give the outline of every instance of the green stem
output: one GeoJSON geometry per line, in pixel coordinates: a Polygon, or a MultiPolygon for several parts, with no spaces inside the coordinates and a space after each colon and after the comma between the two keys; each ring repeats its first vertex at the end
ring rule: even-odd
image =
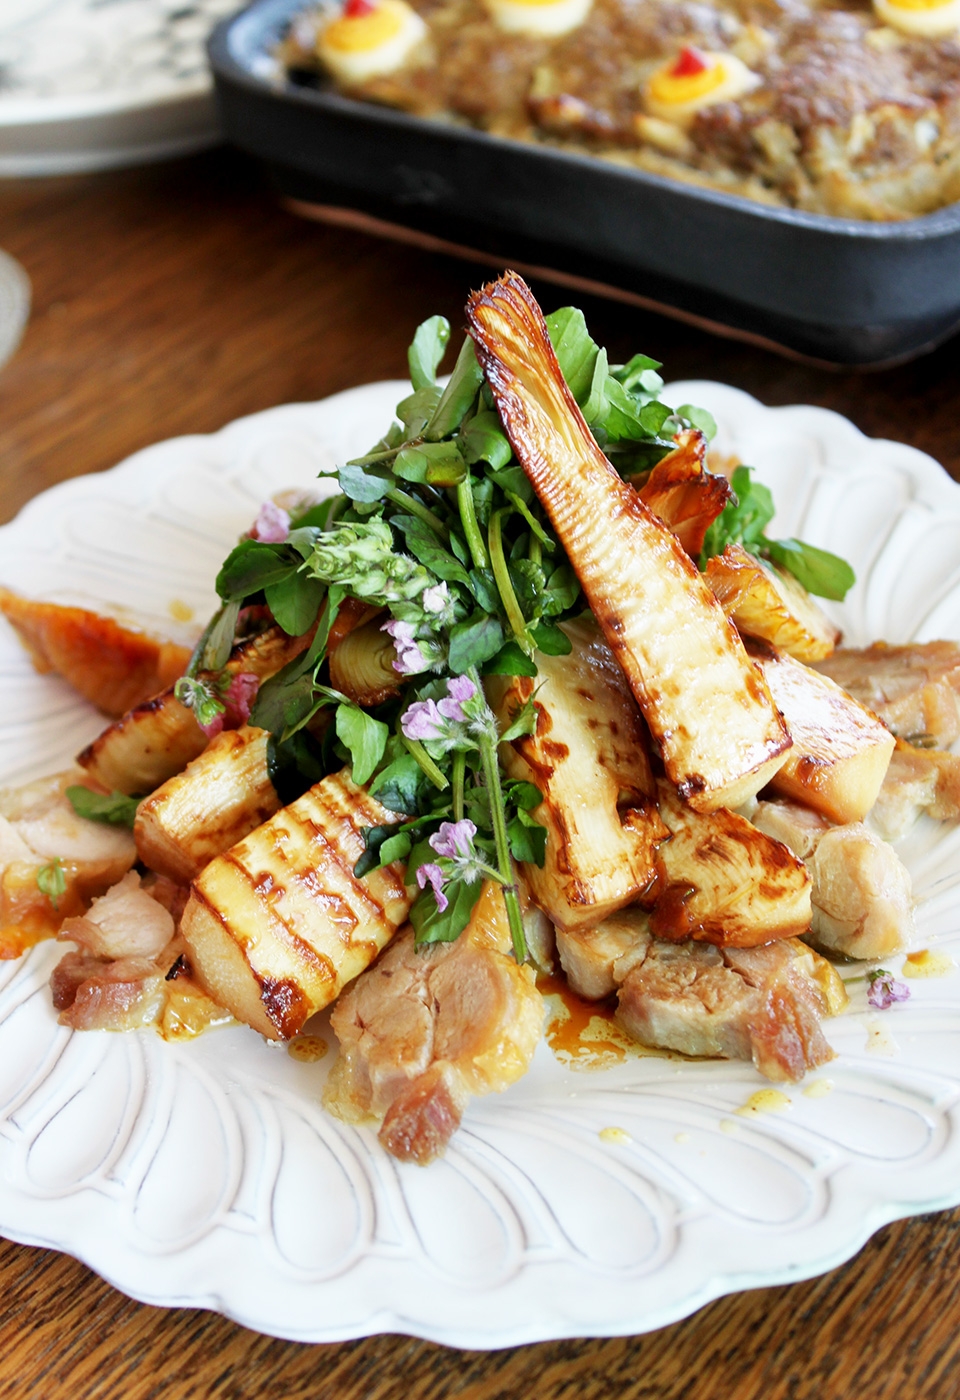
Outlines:
{"type": "Polygon", "coordinates": [[[526,622],[513,589],[503,548],[501,518],[511,512],[500,509],[492,514],[488,531],[488,540],[492,570],[510,627],[518,641],[522,644],[527,641],[526,622]]]}
{"type": "Polygon", "coordinates": [[[466,759],[466,754],[462,751],[458,751],[453,754],[452,783],[453,792],[452,798],[454,822],[462,820],[464,815],[464,798],[466,759]]]}
{"type": "Polygon", "coordinates": [[[441,791],[449,787],[449,782],[438,766],[423,747],[419,741],[412,740],[401,734],[402,742],[421,768],[429,780],[441,791]]]}
{"type": "Polygon", "coordinates": [[[348,499],[345,494],[341,493],[331,498],[329,508],[325,517],[323,529],[328,532],[332,527],[337,518],[346,506],[348,499]]]}
{"type": "Polygon", "coordinates": [[[442,520],[414,497],[397,488],[393,488],[387,492],[387,499],[407,510],[426,524],[445,540],[449,538],[449,532],[442,520]]]}
{"type": "Polygon", "coordinates": [[[474,566],[477,570],[489,568],[489,559],[477,518],[471,486],[471,478],[468,474],[457,486],[457,502],[466,540],[474,566]]]}
{"type": "Polygon", "coordinates": [[[542,560],[542,546],[540,541],[536,534],[531,531],[528,549],[528,557],[531,562],[539,565],[542,560]]]}
{"type": "MultiPolygon", "coordinates": [[[[527,952],[518,892],[507,832],[499,770],[496,739],[487,734],[477,740],[482,764],[484,783],[488,790],[497,860],[515,957],[519,964],[526,960],[527,952]]],[[[479,690],[482,682],[475,667],[467,673],[479,690]]]]}

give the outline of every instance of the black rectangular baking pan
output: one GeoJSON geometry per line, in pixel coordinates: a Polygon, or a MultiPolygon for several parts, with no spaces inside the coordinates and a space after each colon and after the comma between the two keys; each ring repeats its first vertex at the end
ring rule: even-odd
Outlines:
{"type": "Polygon", "coordinates": [[[873,223],[776,208],[562,150],[498,138],[479,131],[424,120],[292,81],[271,69],[270,56],[294,13],[306,7],[306,0],[260,0],[216,28],[208,46],[226,139],[265,162],[281,192],[308,212],[493,262],[530,269],[572,285],[619,295],[810,359],[840,366],[881,366],[917,356],[960,328],[960,205],[899,223],[873,223]]]}

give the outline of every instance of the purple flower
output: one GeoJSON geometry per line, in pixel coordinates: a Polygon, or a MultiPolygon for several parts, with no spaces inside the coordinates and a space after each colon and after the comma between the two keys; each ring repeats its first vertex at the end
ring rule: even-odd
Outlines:
{"type": "Polygon", "coordinates": [[[467,676],[458,676],[450,679],[447,684],[447,698],[441,699],[438,705],[439,712],[446,719],[460,723],[466,722],[468,717],[463,710],[462,705],[472,699],[476,694],[476,688],[467,676]]]}
{"type": "Polygon", "coordinates": [[[477,829],[474,823],[468,819],[463,819],[457,822],[442,822],[438,831],[429,838],[428,844],[438,855],[452,859],[460,858],[469,858],[474,855],[473,842],[477,829]]]}
{"type": "Polygon", "coordinates": [[[895,1002],[904,1001],[910,998],[910,988],[903,982],[895,979],[892,973],[883,969],[874,969],[867,974],[869,985],[867,996],[868,1003],[878,1009],[886,1009],[895,1002]]]}
{"type": "Polygon", "coordinates": [[[412,624],[402,621],[390,620],[380,628],[392,637],[397,655],[392,668],[402,675],[415,674],[428,668],[429,662],[424,656],[416,640],[412,624]]]}
{"type": "Polygon", "coordinates": [[[424,611],[433,614],[442,614],[450,602],[446,582],[441,582],[424,590],[420,600],[424,611]]]}
{"type": "Polygon", "coordinates": [[[416,879],[419,887],[422,891],[428,882],[432,885],[438,911],[442,913],[446,910],[449,902],[443,891],[444,875],[439,865],[432,863],[420,865],[416,872],[416,879]]]}
{"type": "Polygon", "coordinates": [[[425,740],[435,740],[444,737],[445,722],[435,700],[429,699],[412,703],[401,717],[401,726],[404,734],[408,739],[420,741],[425,740]]]}
{"type": "Polygon", "coordinates": [[[267,543],[281,543],[286,539],[290,531],[291,522],[289,513],[269,499],[262,504],[251,533],[252,538],[267,543]]]}

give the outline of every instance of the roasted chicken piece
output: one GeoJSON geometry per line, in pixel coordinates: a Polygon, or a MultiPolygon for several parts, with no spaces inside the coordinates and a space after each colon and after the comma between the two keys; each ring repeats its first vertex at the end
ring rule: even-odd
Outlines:
{"type": "Polygon", "coordinates": [[[757,827],[789,846],[805,863],[810,874],[812,914],[809,938],[824,949],[855,959],[881,959],[909,945],[914,932],[912,884],[910,875],[894,849],[860,822],[832,827],[823,817],[793,802],[759,802],[753,820],[757,827]]]}
{"type": "Polygon", "coordinates": [[[793,740],[793,748],[769,784],[776,792],[819,811],[831,821],[842,824],[862,821],[875,802],[888,767],[895,740],[883,724],[828,677],[773,649],[755,647],[752,651],[761,666],[777,706],[785,718],[793,740]]]}
{"type": "Polygon", "coordinates": [[[676,535],[686,552],[694,559],[699,559],[707,529],[721,513],[734,494],[727,477],[709,472],[706,466],[707,443],[702,433],[694,428],[675,435],[676,448],[656,464],[643,484],[638,487],[638,494],[651,511],[676,535]]]}
{"type": "Polygon", "coordinates": [[[848,1002],[843,983],[829,963],[794,937],[747,949],[719,948],[694,942],[668,943],[653,936],[648,918],[639,910],[627,909],[593,927],[558,933],[557,942],[561,963],[573,990],[590,1000],[605,997],[619,989],[617,1020],[634,1039],[654,1048],[672,1049],[690,1055],[752,1060],[761,1073],[774,1080],[795,1080],[833,1055],[818,1025],[822,1016],[838,1014],[848,1002]]]}
{"type": "Polygon", "coordinates": [[[728,544],[723,553],[707,560],[705,579],[725,612],[741,633],[766,642],[805,663],[820,661],[832,653],[840,639],[840,632],[810,595],[792,575],[758,559],[738,544],[728,544]]]}
{"type": "Polygon", "coordinates": [[[404,865],[399,861],[357,879],[353,870],[364,849],[363,828],[401,820],[354,783],[346,770],[326,778],[205,867],[196,880],[181,923],[190,963],[202,987],[232,1014],[272,1039],[288,1039],[298,1032],[308,1017],[335,999],[345,985],[369,965],[407,917],[412,898],[404,884],[404,865]]]}
{"type": "Polygon", "coordinates": [[[811,921],[810,880],[803,864],[782,842],[765,834],[739,814],[726,809],[699,815],[681,802],[671,784],[659,782],[660,813],[671,835],[657,852],[662,874],[655,890],[642,901],[652,904],[651,926],[654,933],[665,939],[705,941],[727,947],[747,947],[807,932],[811,921]]]}
{"type": "Polygon", "coordinates": [[[817,669],[828,676],[878,716],[892,733],[912,743],[931,743],[940,748],[948,748],[960,735],[960,642],[935,641],[898,646],[879,641],[864,649],[840,649],[817,665],[817,669]]]}
{"type": "Polygon", "coordinates": [[[960,820],[960,755],[936,750],[916,748],[898,738],[879,796],[870,813],[870,823],[886,841],[896,840],[910,829],[921,814],[925,813],[936,820],[960,820]]]}
{"type": "MultiPolygon", "coordinates": [[[[172,687],[130,710],[79,754],[77,761],[103,787],[132,795],[150,794],[162,783],[179,772],[202,753],[209,740],[190,709],[176,699],[172,687]]],[[[309,634],[294,639],[275,626],[235,645],[225,670],[231,675],[251,674],[262,682],[300,654],[310,642],[309,634]]]]}
{"type": "Polygon", "coordinates": [[[341,996],[330,1020],[341,1046],[324,1094],[324,1106],[345,1121],[380,1123],[379,1140],[392,1156],[424,1165],[441,1154],[458,1125],[469,1097],[504,1089],[526,1073],[542,1031],[543,1009],[532,969],[515,962],[500,887],[487,881],[467,927],[454,942],[415,949],[412,929],[400,935],[386,953],[341,996]]]}
{"type": "Polygon", "coordinates": [[[65,954],[51,976],[52,997],[61,1023],[77,1030],[128,1030],[154,1025],[168,1038],[188,1036],[231,1019],[191,979],[183,957],[184,945],[175,935],[175,919],[158,897],[158,883],[147,886],[131,871],[121,881],[93,903],[85,916],[65,920],[59,935],[78,944],[77,951],[65,954]]]}
{"type": "Polygon", "coordinates": [[[146,866],[178,883],[189,884],[212,859],[242,839],[278,810],[281,804],[268,769],[269,732],[245,725],[241,729],[221,732],[181,773],[171,777],[139,805],[134,830],[138,854],[146,866]]]}
{"type": "Polygon", "coordinates": [[[7,617],[40,673],[56,672],[70,683],[81,695],[109,716],[117,717],[165,687],[184,673],[191,657],[191,647],[153,635],[131,623],[126,626],[114,618],[79,607],[32,601],[0,586],[0,611],[7,617]]]}
{"type": "Polygon", "coordinates": [[[697,943],[675,945],[652,939],[643,961],[635,961],[619,989],[617,1019],[621,1026],[642,1044],[675,1050],[689,1055],[751,1060],[762,1075],[774,1081],[797,1082],[805,1073],[835,1057],[821,1030],[821,1017],[838,1012],[847,1001],[842,982],[829,964],[801,941],[792,938],[748,949],[719,948],[697,943]]]}
{"type": "Polygon", "coordinates": [[[511,443],[561,541],[609,645],[624,672],[661,753],[667,773],[685,801],[701,812],[737,805],[767,783],[784,759],[791,742],[761,675],[748,659],[736,632],[674,534],[662,524],[603,456],[564,380],[541,313],[527,285],[513,273],[471,295],[466,312],[479,357],[511,443]]]}
{"type": "Polygon", "coordinates": [[[55,935],[65,917],[82,914],[92,898],[102,894],[128,871],[137,857],[132,834],[125,829],[90,821],[77,816],[65,795],[65,788],[82,780],[82,775],[68,772],[15,789],[0,790],[0,958],[15,958],[39,940],[55,935]],[[57,888],[44,879],[43,871],[52,876],[55,872],[62,890],[52,895],[40,887],[57,888]]]}
{"type": "Polygon", "coordinates": [[[486,686],[495,710],[503,725],[535,693],[536,731],[501,746],[501,760],[508,777],[533,782],[545,799],[531,814],[548,830],[544,868],[525,867],[525,876],[534,899],[557,925],[572,927],[583,921],[595,922],[613,910],[634,901],[654,878],[656,846],[668,833],[657,813],[655,785],[648,758],[646,729],[620,668],[593,622],[580,620],[563,625],[574,649],[564,657],[537,656],[538,677],[489,677],[486,686]]]}
{"type": "Polygon", "coordinates": [[[633,905],[610,915],[597,924],[570,930],[557,929],[556,946],[561,966],[571,988],[580,996],[590,1000],[600,1000],[612,995],[621,984],[635,961],[642,960],[653,940],[648,912],[633,905]]]}

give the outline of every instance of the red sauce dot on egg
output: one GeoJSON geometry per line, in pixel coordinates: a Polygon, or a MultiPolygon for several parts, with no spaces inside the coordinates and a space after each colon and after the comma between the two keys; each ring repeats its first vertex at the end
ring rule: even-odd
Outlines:
{"type": "Polygon", "coordinates": [[[670,76],[680,78],[680,77],[695,76],[706,71],[708,65],[697,49],[691,46],[685,46],[681,51],[676,62],[670,72],[670,76]]]}
{"type": "Polygon", "coordinates": [[[372,0],[346,0],[343,12],[344,16],[348,18],[354,18],[363,17],[372,14],[376,7],[372,0]]]}

